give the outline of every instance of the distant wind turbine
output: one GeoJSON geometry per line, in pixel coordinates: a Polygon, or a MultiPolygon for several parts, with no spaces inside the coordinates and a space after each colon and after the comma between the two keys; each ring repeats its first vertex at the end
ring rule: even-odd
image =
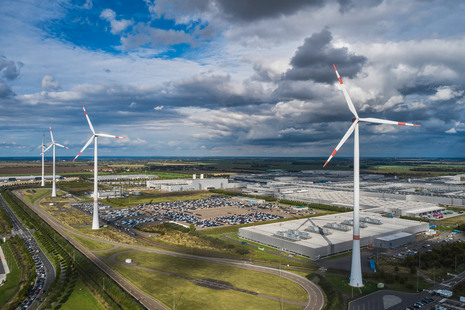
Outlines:
{"type": "Polygon", "coordinates": [[[93,134],[92,136],[78,154],[73,161],[75,161],[80,154],[88,147],[95,137],[94,144],[94,203],[93,218],[92,229],[99,229],[98,205],[98,160],[97,137],[106,137],[123,139],[127,139],[126,137],[122,137],[105,134],[96,134],[86,111],[83,105],[82,106],[84,111],[91,130],[93,134]]]}
{"type": "Polygon", "coordinates": [[[359,180],[360,176],[359,163],[359,122],[375,123],[396,125],[415,126],[420,126],[420,125],[386,120],[373,118],[359,118],[359,117],[335,66],[333,65],[349,108],[355,117],[352,121],[353,123],[324,165],[324,168],[353,132],[355,132],[354,137],[354,190],[353,197],[354,201],[353,224],[353,239],[352,260],[350,281],[349,285],[353,287],[363,287],[362,277],[360,251],[360,244],[359,207],[359,180]]]}
{"type": "Polygon", "coordinates": [[[41,152],[42,158],[42,174],[41,185],[42,187],[45,186],[44,173],[44,158],[45,148],[46,148],[48,144],[46,145],[44,141],[45,137],[45,132],[43,135],[43,139],[42,144],[34,148],[29,152],[31,152],[39,148],[42,148],[42,154],[41,152]]]}
{"type": "Polygon", "coordinates": [[[70,149],[69,148],[58,143],[54,141],[52,130],[50,125],[49,127],[50,128],[51,140],[52,140],[51,145],[46,148],[41,154],[43,154],[49,149],[53,146],[53,178],[52,197],[56,197],[56,185],[55,166],[55,146],[59,146],[66,149],[70,149]]]}

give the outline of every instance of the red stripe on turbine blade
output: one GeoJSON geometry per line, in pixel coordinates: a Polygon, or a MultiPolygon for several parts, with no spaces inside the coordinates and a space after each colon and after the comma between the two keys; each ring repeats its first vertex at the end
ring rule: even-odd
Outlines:
{"type": "Polygon", "coordinates": [[[420,127],[422,125],[414,124],[413,125],[414,126],[416,126],[420,127]]]}
{"type": "Polygon", "coordinates": [[[115,138],[121,138],[119,136],[115,136],[115,138]]]}
{"type": "Polygon", "coordinates": [[[334,64],[333,65],[334,69],[337,73],[337,70],[334,64]]]}
{"type": "Polygon", "coordinates": [[[332,154],[331,155],[332,157],[336,154],[337,150],[334,150],[332,154]]]}
{"type": "Polygon", "coordinates": [[[406,123],[398,122],[398,125],[406,125],[406,123]]]}
{"type": "Polygon", "coordinates": [[[338,80],[339,79],[340,84],[343,84],[342,80],[339,76],[338,80]]]}
{"type": "Polygon", "coordinates": [[[328,160],[324,165],[323,168],[328,164],[328,160]]]}
{"type": "Polygon", "coordinates": [[[123,139],[127,139],[127,137],[122,137],[123,139]]]}

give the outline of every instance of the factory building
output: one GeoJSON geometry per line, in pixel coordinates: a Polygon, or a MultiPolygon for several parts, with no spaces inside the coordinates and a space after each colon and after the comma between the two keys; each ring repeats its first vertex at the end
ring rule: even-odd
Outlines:
{"type": "MultiPolygon", "coordinates": [[[[301,219],[284,222],[239,228],[239,238],[251,241],[314,260],[351,251],[353,234],[352,226],[353,212],[328,215],[305,219],[301,219]]],[[[361,232],[360,245],[364,247],[376,245],[391,248],[414,240],[415,234],[429,230],[429,224],[396,218],[386,218],[377,213],[362,212],[360,222],[361,232]]]]}
{"type": "MultiPolygon", "coordinates": [[[[42,176],[34,176],[30,175],[32,176],[16,176],[0,177],[0,182],[6,182],[25,181],[40,181],[42,180],[42,176]]],[[[44,178],[47,181],[51,181],[53,180],[53,176],[51,175],[45,175],[44,178]]],[[[66,177],[62,176],[56,175],[56,179],[59,180],[61,180],[65,178],[66,177]]]]}
{"type": "Polygon", "coordinates": [[[205,179],[202,174],[199,180],[195,176],[191,179],[164,180],[155,180],[147,181],[147,188],[156,188],[161,190],[170,192],[179,191],[193,191],[200,190],[221,189],[239,188],[247,186],[245,182],[234,182],[231,180],[224,178],[211,178],[205,179]]]}

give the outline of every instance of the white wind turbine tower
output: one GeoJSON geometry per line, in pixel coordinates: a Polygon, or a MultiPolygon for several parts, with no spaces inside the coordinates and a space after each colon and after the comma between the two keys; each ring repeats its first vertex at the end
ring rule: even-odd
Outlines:
{"type": "Polygon", "coordinates": [[[353,132],[355,132],[354,137],[354,188],[353,197],[354,201],[353,222],[353,243],[352,258],[350,282],[349,285],[353,287],[363,287],[361,266],[360,247],[359,204],[359,178],[360,173],[359,168],[359,122],[386,124],[412,126],[420,126],[420,125],[386,120],[373,118],[359,118],[355,108],[339,75],[335,66],[333,65],[349,108],[355,117],[351,126],[326,162],[324,168],[353,132]]]}
{"type": "Polygon", "coordinates": [[[82,106],[84,111],[91,130],[93,134],[92,136],[78,154],[73,161],[75,161],[80,154],[88,147],[95,137],[94,144],[94,201],[93,218],[92,229],[99,229],[98,205],[98,161],[97,138],[100,137],[106,137],[123,139],[127,139],[126,137],[122,137],[105,134],[96,134],[87,113],[83,105],[82,106]]]}
{"type": "Polygon", "coordinates": [[[38,146],[30,151],[31,152],[39,148],[42,148],[42,154],[41,152],[42,158],[42,174],[41,185],[42,187],[45,186],[44,173],[44,158],[45,148],[46,148],[48,144],[46,145],[44,141],[45,137],[45,133],[44,132],[42,144],[38,146]]]}
{"type": "Polygon", "coordinates": [[[69,148],[58,143],[54,141],[52,130],[50,125],[49,127],[50,128],[51,140],[52,140],[51,145],[46,148],[42,153],[43,154],[53,146],[53,182],[52,193],[52,197],[56,197],[56,185],[55,166],[55,147],[56,145],[62,147],[66,149],[70,149],[69,148]]]}

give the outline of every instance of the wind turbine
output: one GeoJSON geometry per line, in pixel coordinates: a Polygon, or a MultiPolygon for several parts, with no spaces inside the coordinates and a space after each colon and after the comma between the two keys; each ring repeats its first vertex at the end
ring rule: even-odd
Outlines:
{"type": "Polygon", "coordinates": [[[45,137],[45,132],[43,135],[43,139],[42,144],[34,148],[29,152],[31,152],[39,148],[42,148],[42,154],[41,152],[42,158],[42,174],[41,185],[42,187],[45,186],[44,175],[44,158],[45,148],[46,148],[48,144],[46,145],[44,141],[45,137]]]}
{"type": "Polygon", "coordinates": [[[353,287],[363,287],[361,266],[360,249],[360,237],[359,214],[360,213],[359,206],[359,177],[360,173],[359,164],[359,122],[375,123],[396,125],[413,126],[421,126],[419,125],[373,118],[359,118],[359,117],[335,66],[333,65],[349,108],[352,113],[355,117],[351,126],[326,162],[323,167],[325,167],[332,158],[353,132],[355,132],[354,137],[354,190],[353,197],[354,201],[353,224],[353,243],[352,258],[350,282],[349,285],[353,287]]]}
{"type": "Polygon", "coordinates": [[[52,140],[51,145],[46,148],[41,154],[43,154],[53,146],[53,182],[52,193],[52,197],[56,197],[56,185],[55,166],[55,147],[56,145],[66,149],[70,149],[69,148],[58,143],[54,141],[52,130],[50,125],[49,127],[50,128],[51,140],[52,140]]]}
{"type": "Polygon", "coordinates": [[[93,218],[92,229],[99,229],[98,205],[98,162],[97,137],[106,137],[123,139],[127,139],[126,137],[122,137],[105,134],[96,134],[86,111],[83,105],[82,106],[85,114],[91,130],[93,134],[92,136],[78,154],[73,161],[75,161],[80,154],[88,147],[95,137],[94,144],[94,203],[93,218]]]}

